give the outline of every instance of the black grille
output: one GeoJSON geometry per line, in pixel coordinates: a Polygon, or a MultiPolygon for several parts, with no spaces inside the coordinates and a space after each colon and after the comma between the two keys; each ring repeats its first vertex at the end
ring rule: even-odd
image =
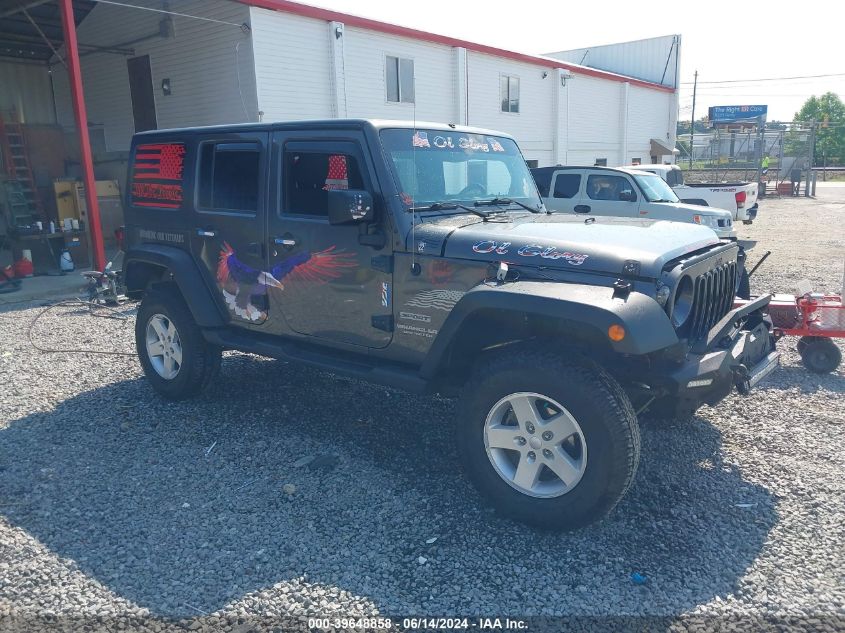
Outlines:
{"type": "Polygon", "coordinates": [[[716,323],[729,312],[732,307],[736,285],[737,265],[734,261],[717,267],[697,277],[694,282],[694,289],[692,313],[690,317],[691,321],[690,337],[695,340],[703,338],[716,323]]]}

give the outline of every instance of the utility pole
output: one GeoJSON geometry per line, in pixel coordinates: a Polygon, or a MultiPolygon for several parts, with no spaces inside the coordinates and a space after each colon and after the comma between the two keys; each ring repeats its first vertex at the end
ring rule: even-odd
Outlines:
{"type": "Polygon", "coordinates": [[[811,123],[811,127],[808,142],[808,158],[805,182],[805,197],[810,197],[810,188],[811,178],[814,156],[814,150],[816,131],[816,122],[814,119],[811,123]]]}
{"type": "Polygon", "coordinates": [[[689,152],[689,170],[692,170],[693,164],[693,153],[694,133],[695,113],[697,82],[698,71],[696,70],[694,74],[694,85],[692,105],[691,122],[689,152]]]}

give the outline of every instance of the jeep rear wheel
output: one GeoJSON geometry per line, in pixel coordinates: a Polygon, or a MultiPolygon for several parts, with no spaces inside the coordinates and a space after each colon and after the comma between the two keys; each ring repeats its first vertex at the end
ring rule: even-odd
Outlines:
{"type": "Polygon", "coordinates": [[[146,377],[157,392],[169,399],[182,399],[198,394],[220,370],[221,350],[205,341],[189,310],[175,288],[166,286],[146,292],[136,318],[135,335],[137,352],[146,377]]]}
{"type": "Polygon", "coordinates": [[[563,353],[534,346],[526,346],[502,351],[479,364],[466,387],[457,427],[458,445],[467,473],[478,488],[501,513],[521,522],[552,529],[572,529],[595,521],[607,514],[625,494],[635,474],[639,459],[640,442],[636,416],[630,402],[616,381],[588,359],[564,360],[563,353]]]}

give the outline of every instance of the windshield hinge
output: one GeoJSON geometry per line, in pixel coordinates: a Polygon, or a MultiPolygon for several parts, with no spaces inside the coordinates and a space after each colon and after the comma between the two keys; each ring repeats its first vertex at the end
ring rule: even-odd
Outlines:
{"type": "Polygon", "coordinates": [[[614,292],[614,296],[619,295],[625,295],[629,294],[632,288],[632,282],[619,278],[613,284],[614,292]]]}
{"type": "Polygon", "coordinates": [[[393,274],[393,261],[394,259],[392,255],[379,255],[371,259],[371,268],[389,274],[393,274]]]}

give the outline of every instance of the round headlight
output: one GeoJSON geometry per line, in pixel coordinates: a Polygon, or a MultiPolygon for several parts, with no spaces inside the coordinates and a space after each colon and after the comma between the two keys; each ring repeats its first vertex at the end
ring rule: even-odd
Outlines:
{"type": "Polygon", "coordinates": [[[681,280],[676,291],[673,306],[671,319],[675,328],[679,328],[684,325],[691,315],[694,301],[694,286],[691,278],[685,275],[681,280]]]}
{"type": "Polygon", "coordinates": [[[660,306],[665,306],[670,296],[671,292],[671,288],[665,284],[661,284],[658,288],[656,294],[656,299],[660,306]]]}

